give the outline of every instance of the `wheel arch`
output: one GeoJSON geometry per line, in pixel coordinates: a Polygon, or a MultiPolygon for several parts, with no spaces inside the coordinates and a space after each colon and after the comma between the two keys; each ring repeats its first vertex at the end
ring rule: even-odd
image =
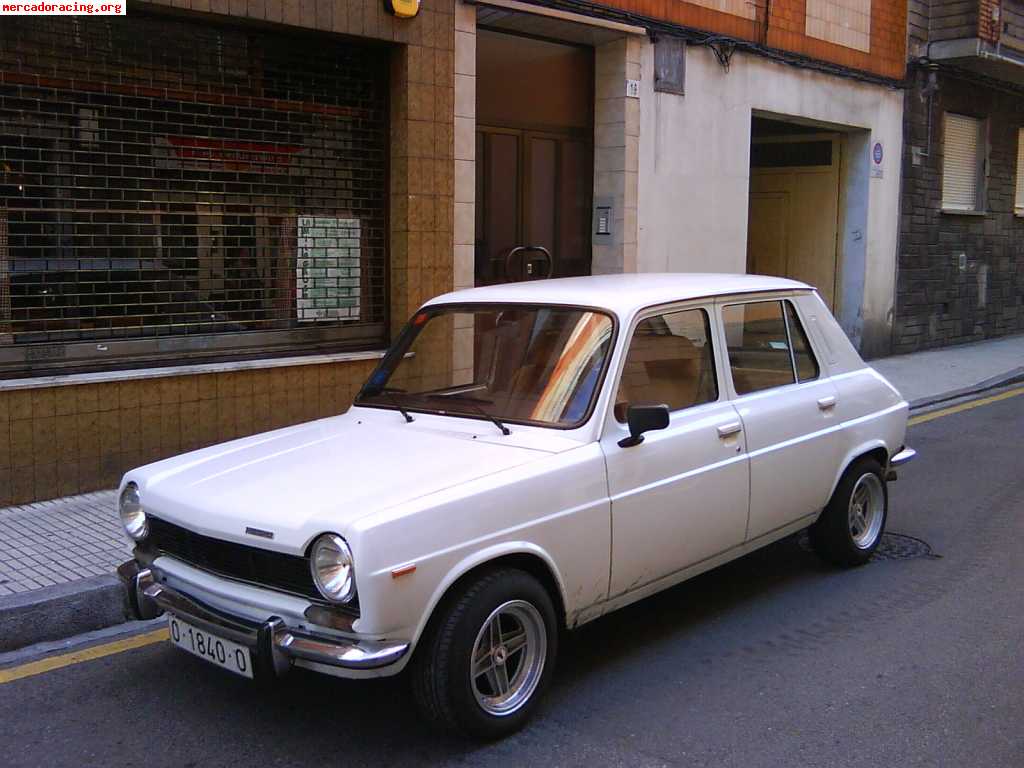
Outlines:
{"type": "Polygon", "coordinates": [[[849,468],[857,461],[863,458],[870,457],[876,459],[883,469],[888,465],[890,453],[888,448],[884,441],[877,439],[862,443],[848,452],[841,464],[839,470],[833,479],[828,498],[831,499],[840,480],[849,468]]]}
{"type": "Polygon", "coordinates": [[[518,568],[532,575],[540,582],[552,599],[558,620],[563,628],[567,625],[566,600],[564,582],[550,555],[541,548],[529,542],[515,542],[481,551],[459,562],[436,589],[418,626],[413,639],[414,650],[418,646],[420,640],[444,607],[463,586],[486,571],[502,567],[518,568]]]}

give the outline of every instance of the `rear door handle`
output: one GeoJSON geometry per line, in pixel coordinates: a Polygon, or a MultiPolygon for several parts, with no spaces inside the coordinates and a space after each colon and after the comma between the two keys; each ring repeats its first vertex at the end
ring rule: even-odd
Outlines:
{"type": "Polygon", "coordinates": [[[725,424],[716,427],[720,438],[725,438],[738,433],[742,431],[742,426],[740,422],[733,422],[725,424]]]}
{"type": "Polygon", "coordinates": [[[835,407],[838,399],[834,396],[826,396],[817,400],[817,403],[820,410],[824,411],[835,407]]]}

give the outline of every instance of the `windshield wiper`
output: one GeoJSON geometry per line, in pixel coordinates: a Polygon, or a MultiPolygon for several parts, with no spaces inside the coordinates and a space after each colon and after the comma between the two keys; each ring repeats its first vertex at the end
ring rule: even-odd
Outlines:
{"type": "Polygon", "coordinates": [[[492,422],[501,431],[503,435],[507,436],[511,434],[511,430],[497,417],[489,413],[482,408],[480,403],[488,404],[492,404],[492,401],[484,400],[467,396],[451,395],[445,396],[433,396],[448,400],[452,400],[469,405],[472,408],[480,415],[492,422]]]}
{"type": "Polygon", "coordinates": [[[374,392],[368,392],[366,396],[371,396],[381,395],[401,413],[407,423],[411,423],[415,420],[408,411],[401,405],[399,401],[394,395],[395,392],[404,392],[404,390],[381,387],[374,392]]]}

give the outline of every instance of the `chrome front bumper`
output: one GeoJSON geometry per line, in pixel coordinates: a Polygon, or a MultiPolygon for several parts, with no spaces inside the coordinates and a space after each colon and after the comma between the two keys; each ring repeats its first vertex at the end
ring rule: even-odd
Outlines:
{"type": "Polygon", "coordinates": [[[323,636],[297,631],[286,626],[280,617],[271,617],[261,623],[231,615],[206,605],[179,591],[157,582],[149,568],[141,568],[134,559],[121,565],[117,570],[126,590],[128,602],[133,614],[140,619],[154,618],[165,611],[213,634],[246,646],[253,650],[258,668],[265,675],[279,676],[287,672],[293,662],[298,661],[351,670],[370,670],[388,666],[402,658],[408,650],[409,644],[323,636]]]}

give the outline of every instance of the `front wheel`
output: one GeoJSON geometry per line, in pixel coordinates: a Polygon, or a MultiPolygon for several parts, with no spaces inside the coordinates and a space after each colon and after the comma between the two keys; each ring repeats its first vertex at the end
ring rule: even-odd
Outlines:
{"type": "Polygon", "coordinates": [[[846,567],[862,565],[869,561],[880,543],[887,517],[888,495],[881,464],[871,458],[862,458],[852,464],[842,476],[831,499],[819,519],[810,529],[810,540],[817,553],[827,561],[846,567]]]}
{"type": "Polygon", "coordinates": [[[446,729],[486,739],[499,738],[517,730],[531,717],[551,677],[557,652],[558,628],[552,600],[544,587],[532,575],[512,568],[490,571],[468,585],[439,608],[440,612],[425,634],[412,665],[412,683],[417,704],[427,719],[446,729]]]}

